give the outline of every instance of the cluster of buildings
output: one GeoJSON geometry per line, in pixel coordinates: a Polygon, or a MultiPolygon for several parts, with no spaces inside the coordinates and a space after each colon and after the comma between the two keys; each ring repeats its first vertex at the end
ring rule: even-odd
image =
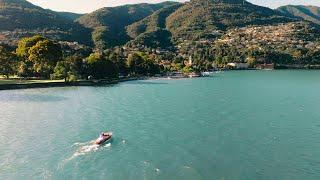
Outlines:
{"type": "MultiPolygon", "coordinates": [[[[177,40],[178,44],[176,44],[175,48],[169,49],[160,49],[160,48],[149,50],[142,45],[133,50],[147,51],[153,54],[160,56],[159,65],[172,66],[173,59],[167,58],[173,56],[182,58],[185,66],[187,66],[189,57],[196,54],[202,56],[202,60],[208,60],[207,57],[211,56],[210,62],[215,58],[215,51],[221,51],[222,47],[225,51],[231,50],[237,53],[252,50],[259,50],[262,52],[276,50],[274,51],[292,52],[302,50],[320,50],[320,34],[319,29],[316,29],[312,24],[304,22],[293,22],[275,25],[253,26],[249,26],[241,28],[237,28],[231,29],[226,32],[216,31],[213,32],[216,38],[210,39],[189,40],[181,38],[177,40]]],[[[241,62],[247,62],[246,57],[242,57],[239,59],[235,59],[233,60],[229,58],[227,63],[224,61],[226,68],[233,69],[248,69],[250,65],[241,62]]],[[[255,69],[273,69],[275,65],[274,63],[266,64],[264,63],[268,61],[262,57],[257,57],[255,69]]],[[[236,56],[233,53],[231,57],[236,56]]]]}
{"type": "Polygon", "coordinates": [[[72,55],[76,52],[82,52],[80,51],[87,52],[88,52],[92,49],[89,47],[84,45],[77,42],[62,41],[58,41],[58,42],[61,46],[63,50],[66,55],[72,55]]]}
{"type": "Polygon", "coordinates": [[[270,47],[280,48],[284,47],[289,48],[302,48],[313,49],[320,48],[320,44],[315,43],[314,40],[320,37],[314,37],[314,33],[307,33],[313,30],[308,24],[300,22],[295,22],[293,23],[281,24],[277,25],[259,26],[246,27],[242,28],[238,28],[230,30],[223,36],[217,40],[217,43],[228,44],[229,46],[233,46],[240,50],[242,48],[253,49],[265,47],[270,47]],[[313,40],[309,39],[313,37],[313,40]]]}

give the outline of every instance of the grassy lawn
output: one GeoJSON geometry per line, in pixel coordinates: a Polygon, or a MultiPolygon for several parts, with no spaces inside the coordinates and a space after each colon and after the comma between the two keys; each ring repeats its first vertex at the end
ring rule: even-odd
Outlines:
{"type": "Polygon", "coordinates": [[[0,78],[0,85],[7,84],[25,84],[40,83],[45,83],[60,82],[64,82],[64,80],[28,80],[12,79],[8,79],[0,78]]]}

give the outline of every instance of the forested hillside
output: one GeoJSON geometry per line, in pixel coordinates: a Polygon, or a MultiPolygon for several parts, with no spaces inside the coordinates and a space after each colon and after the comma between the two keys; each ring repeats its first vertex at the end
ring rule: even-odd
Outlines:
{"type": "Polygon", "coordinates": [[[297,6],[291,5],[287,5],[289,6],[283,6],[277,9],[279,11],[287,15],[305,20],[318,24],[320,24],[320,7],[312,6],[305,6],[301,5],[297,6]]]}
{"type": "Polygon", "coordinates": [[[127,32],[130,37],[134,39],[129,45],[132,44],[143,44],[149,47],[153,47],[154,48],[159,47],[164,48],[172,46],[171,38],[171,32],[168,31],[166,25],[166,21],[167,17],[177,10],[179,8],[183,5],[181,4],[174,4],[176,5],[169,6],[161,9],[157,11],[151,15],[147,17],[142,20],[132,24],[127,27],[127,32]]]}
{"type": "MultiPolygon", "coordinates": [[[[34,5],[25,0],[0,0],[0,31],[10,31],[5,33],[0,33],[0,39],[7,40],[6,36],[13,38],[11,33],[14,33],[17,38],[24,34],[28,35],[37,34],[41,34],[45,36],[49,36],[52,38],[70,41],[76,41],[87,44],[90,44],[91,38],[87,38],[90,36],[90,30],[57,13],[53,11],[44,9],[34,5]]],[[[15,41],[15,39],[11,40],[9,38],[8,42],[15,41]]]]}
{"type": "Polygon", "coordinates": [[[283,23],[293,21],[293,19],[282,15],[278,12],[268,8],[255,5],[243,0],[191,0],[191,2],[184,5],[168,17],[167,24],[168,29],[176,40],[180,38],[185,39],[193,39],[210,38],[218,30],[225,30],[230,28],[243,27],[249,25],[261,25],[283,23]]]}
{"type": "Polygon", "coordinates": [[[96,46],[101,49],[115,46],[119,45],[123,45],[130,40],[129,36],[126,32],[126,26],[130,25],[150,15],[154,12],[164,7],[169,6],[176,3],[172,2],[163,2],[165,3],[153,4],[144,4],[126,5],[117,7],[113,7],[103,8],[96,11],[80,17],[77,21],[84,26],[93,29],[92,38],[96,46]]]}

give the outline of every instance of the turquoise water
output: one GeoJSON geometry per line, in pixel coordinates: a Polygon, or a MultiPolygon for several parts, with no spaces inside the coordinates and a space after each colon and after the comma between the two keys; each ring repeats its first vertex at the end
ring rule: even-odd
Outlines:
{"type": "Polygon", "coordinates": [[[105,87],[75,87],[0,91],[0,179],[133,179],[244,179],[320,179],[320,71],[233,71],[219,74],[212,78],[172,80],[153,80],[129,82],[105,87]],[[108,129],[114,133],[114,140],[101,147],[92,146],[90,141],[94,140],[100,132],[108,129]]]}

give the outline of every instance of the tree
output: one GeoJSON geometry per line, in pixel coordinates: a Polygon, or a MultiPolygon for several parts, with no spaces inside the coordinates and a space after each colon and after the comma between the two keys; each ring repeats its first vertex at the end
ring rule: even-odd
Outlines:
{"type": "Polygon", "coordinates": [[[182,56],[178,56],[174,57],[173,63],[177,64],[178,63],[183,63],[184,59],[182,56]]]}
{"type": "Polygon", "coordinates": [[[289,64],[293,62],[292,61],[293,57],[289,54],[284,53],[276,51],[268,51],[270,52],[266,52],[265,56],[266,62],[267,63],[285,64],[289,64]]]}
{"type": "Polygon", "coordinates": [[[74,71],[77,75],[78,76],[82,78],[87,77],[89,74],[88,70],[88,66],[85,60],[85,58],[80,55],[73,55],[68,57],[64,60],[67,61],[71,65],[74,71]]]}
{"type": "Polygon", "coordinates": [[[37,44],[30,48],[29,52],[28,50],[29,55],[28,60],[32,62],[33,62],[33,69],[36,74],[41,77],[49,77],[50,75],[53,71],[58,61],[62,60],[62,53],[61,46],[58,44],[52,41],[48,40],[45,40],[37,42],[37,44]]]}
{"type": "Polygon", "coordinates": [[[205,61],[204,66],[203,65],[204,70],[208,71],[209,70],[213,69],[213,63],[209,61],[205,61]]]}
{"type": "Polygon", "coordinates": [[[223,57],[219,55],[215,57],[215,61],[217,64],[217,65],[221,66],[223,63],[223,57]]]}
{"type": "Polygon", "coordinates": [[[107,38],[105,37],[107,32],[108,32],[108,28],[104,26],[102,26],[97,28],[92,32],[92,38],[95,45],[95,48],[100,52],[102,52],[107,46],[106,42],[103,40],[107,38]]]}
{"type": "Polygon", "coordinates": [[[67,61],[59,61],[54,69],[54,71],[53,78],[64,79],[66,83],[67,82],[76,80],[76,74],[73,68],[71,63],[67,61]]]}
{"type": "Polygon", "coordinates": [[[194,71],[192,67],[190,66],[185,66],[182,71],[184,72],[182,73],[186,73],[186,74],[194,71]]]}
{"type": "Polygon", "coordinates": [[[120,74],[121,73],[126,74],[127,72],[126,59],[121,57],[122,56],[118,53],[113,52],[111,53],[110,54],[108,58],[110,60],[115,64],[118,66],[120,74]]]}
{"type": "Polygon", "coordinates": [[[46,39],[41,36],[37,36],[22,38],[18,43],[18,47],[16,50],[16,55],[19,57],[20,61],[18,65],[17,74],[18,75],[22,77],[34,76],[33,65],[33,63],[32,62],[28,60],[29,54],[29,50],[34,46],[40,41],[44,40],[46,39]]]}
{"type": "Polygon", "coordinates": [[[14,74],[15,66],[16,66],[16,62],[15,57],[13,53],[8,51],[9,50],[2,46],[0,46],[0,74],[3,75],[7,78],[9,78],[10,75],[14,74]]]}
{"type": "Polygon", "coordinates": [[[248,58],[247,56],[246,62],[250,68],[256,67],[255,66],[257,62],[256,58],[251,56],[249,56],[248,58]]]}
{"type": "Polygon", "coordinates": [[[21,77],[29,77],[33,75],[32,62],[28,61],[24,62],[26,61],[20,61],[17,68],[17,75],[21,77]]]}
{"type": "Polygon", "coordinates": [[[97,53],[93,53],[87,58],[87,62],[90,70],[91,75],[95,78],[99,79],[108,78],[117,78],[119,73],[119,71],[116,65],[111,61],[102,56],[101,54],[97,53]]]}
{"type": "Polygon", "coordinates": [[[312,53],[312,63],[315,64],[320,64],[320,50],[319,49],[315,51],[312,53]]]}
{"type": "Polygon", "coordinates": [[[21,57],[22,58],[28,58],[29,56],[29,52],[30,48],[37,44],[37,42],[45,40],[46,39],[41,36],[37,36],[39,35],[27,38],[22,38],[18,43],[18,49],[17,47],[16,52],[17,56],[21,57]]]}
{"type": "Polygon", "coordinates": [[[184,66],[184,64],[180,63],[175,64],[174,62],[173,64],[171,64],[170,72],[171,71],[179,71],[183,70],[184,66]]]}
{"type": "Polygon", "coordinates": [[[132,74],[143,74],[145,70],[144,70],[143,66],[144,60],[142,56],[137,53],[133,53],[128,56],[127,62],[127,66],[128,66],[131,73],[132,74]]]}
{"type": "Polygon", "coordinates": [[[129,56],[127,60],[127,64],[131,73],[131,74],[144,75],[152,75],[156,74],[160,72],[160,67],[154,63],[154,61],[150,59],[147,55],[141,52],[137,52],[130,55],[129,56]]]}
{"type": "Polygon", "coordinates": [[[151,59],[147,59],[144,64],[145,64],[146,72],[150,75],[154,75],[160,73],[160,67],[154,63],[151,59]]]}
{"type": "Polygon", "coordinates": [[[314,65],[316,64],[320,64],[320,50],[310,50],[310,51],[306,53],[305,57],[303,59],[303,63],[306,64],[310,64],[314,65]]]}

